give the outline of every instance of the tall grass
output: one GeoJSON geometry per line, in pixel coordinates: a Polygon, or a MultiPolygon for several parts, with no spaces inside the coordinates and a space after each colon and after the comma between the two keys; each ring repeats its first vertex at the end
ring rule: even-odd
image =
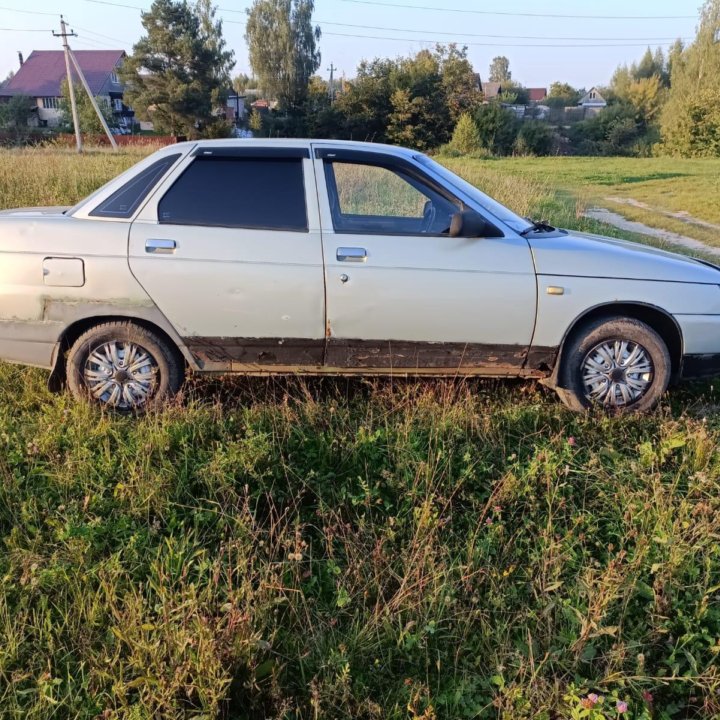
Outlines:
{"type": "MultiPolygon", "coordinates": [[[[299,719],[617,718],[619,701],[635,719],[720,716],[720,425],[715,387],[707,384],[675,391],[654,415],[626,418],[570,415],[544,390],[515,383],[465,381],[193,380],[176,404],[138,420],[109,415],[45,391],[42,371],[0,364],[0,718],[176,718],[299,719]]],[[[25,204],[39,201],[44,178],[77,177],[54,197],[72,203],[86,159],[29,155],[33,177],[18,163],[14,177],[30,186],[25,204]]],[[[515,208],[535,215],[544,202],[559,202],[545,186],[532,186],[533,199],[487,174],[491,194],[517,193],[515,208]]],[[[98,184],[134,158],[102,155],[86,158],[98,184]]],[[[4,153],[0,167],[23,156],[4,153]]]]}

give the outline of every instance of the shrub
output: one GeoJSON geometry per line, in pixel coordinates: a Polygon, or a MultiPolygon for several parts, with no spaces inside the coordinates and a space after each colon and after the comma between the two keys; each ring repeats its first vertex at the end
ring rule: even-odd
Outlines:
{"type": "Polygon", "coordinates": [[[553,132],[547,123],[535,120],[530,120],[522,123],[517,137],[514,144],[513,150],[515,155],[547,155],[551,153],[553,141],[553,132]]]}
{"type": "Polygon", "coordinates": [[[470,114],[464,113],[459,119],[452,136],[451,146],[462,154],[470,154],[480,150],[481,146],[480,134],[476,125],[470,114]]]}
{"type": "Polygon", "coordinates": [[[474,118],[480,137],[481,146],[496,155],[507,155],[511,153],[519,128],[519,121],[513,112],[504,108],[499,103],[489,103],[478,107],[474,114],[474,118]]]}

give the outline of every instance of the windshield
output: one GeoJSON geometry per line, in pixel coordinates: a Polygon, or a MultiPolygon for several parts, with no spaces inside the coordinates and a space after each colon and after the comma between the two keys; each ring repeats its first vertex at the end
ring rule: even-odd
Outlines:
{"type": "Polygon", "coordinates": [[[412,157],[430,170],[448,184],[466,195],[495,217],[514,230],[519,233],[533,227],[532,223],[513,212],[443,166],[425,155],[417,154],[412,157]]]}

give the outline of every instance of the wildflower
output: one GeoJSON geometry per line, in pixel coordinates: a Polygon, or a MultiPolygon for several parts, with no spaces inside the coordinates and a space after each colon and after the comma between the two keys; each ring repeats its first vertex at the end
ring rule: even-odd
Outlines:
{"type": "Polygon", "coordinates": [[[493,522],[492,518],[488,517],[486,517],[485,522],[486,525],[489,526],[493,524],[493,522]]]}
{"type": "Polygon", "coordinates": [[[570,436],[567,441],[568,445],[572,446],[572,447],[576,446],[576,441],[575,437],[571,436],[570,436]]]}
{"type": "Polygon", "coordinates": [[[616,708],[618,713],[621,714],[626,713],[628,710],[628,706],[627,702],[618,700],[616,704],[616,708]]]}
{"type": "Polygon", "coordinates": [[[599,696],[595,693],[591,693],[586,697],[581,699],[581,706],[585,709],[591,709],[597,704],[599,700],[599,696]]]}
{"type": "Polygon", "coordinates": [[[653,703],[653,694],[646,690],[644,690],[642,694],[643,699],[646,703],[651,704],[653,703]]]}

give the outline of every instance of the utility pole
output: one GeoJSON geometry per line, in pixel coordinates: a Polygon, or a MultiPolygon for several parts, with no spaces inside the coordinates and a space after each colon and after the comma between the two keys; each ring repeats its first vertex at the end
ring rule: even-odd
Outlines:
{"type": "Polygon", "coordinates": [[[66,52],[69,54],[69,55],[85,90],[107,136],[113,149],[117,151],[117,143],[108,126],[105,118],[97,104],[95,97],[94,97],[81,68],[73,52],[68,47],[66,52]]]}
{"type": "Polygon", "coordinates": [[[339,68],[335,68],[333,62],[328,69],[330,73],[329,86],[329,91],[330,103],[333,104],[335,98],[334,77],[334,72],[339,68]]]}
{"type": "Polygon", "coordinates": [[[71,70],[70,51],[67,38],[78,36],[71,30],[69,34],[66,29],[66,25],[62,14],[60,18],[61,32],[56,34],[53,30],[53,35],[57,37],[62,37],[69,94],[70,98],[73,122],[76,139],[77,152],[81,154],[83,149],[74,88],[71,70]]]}

